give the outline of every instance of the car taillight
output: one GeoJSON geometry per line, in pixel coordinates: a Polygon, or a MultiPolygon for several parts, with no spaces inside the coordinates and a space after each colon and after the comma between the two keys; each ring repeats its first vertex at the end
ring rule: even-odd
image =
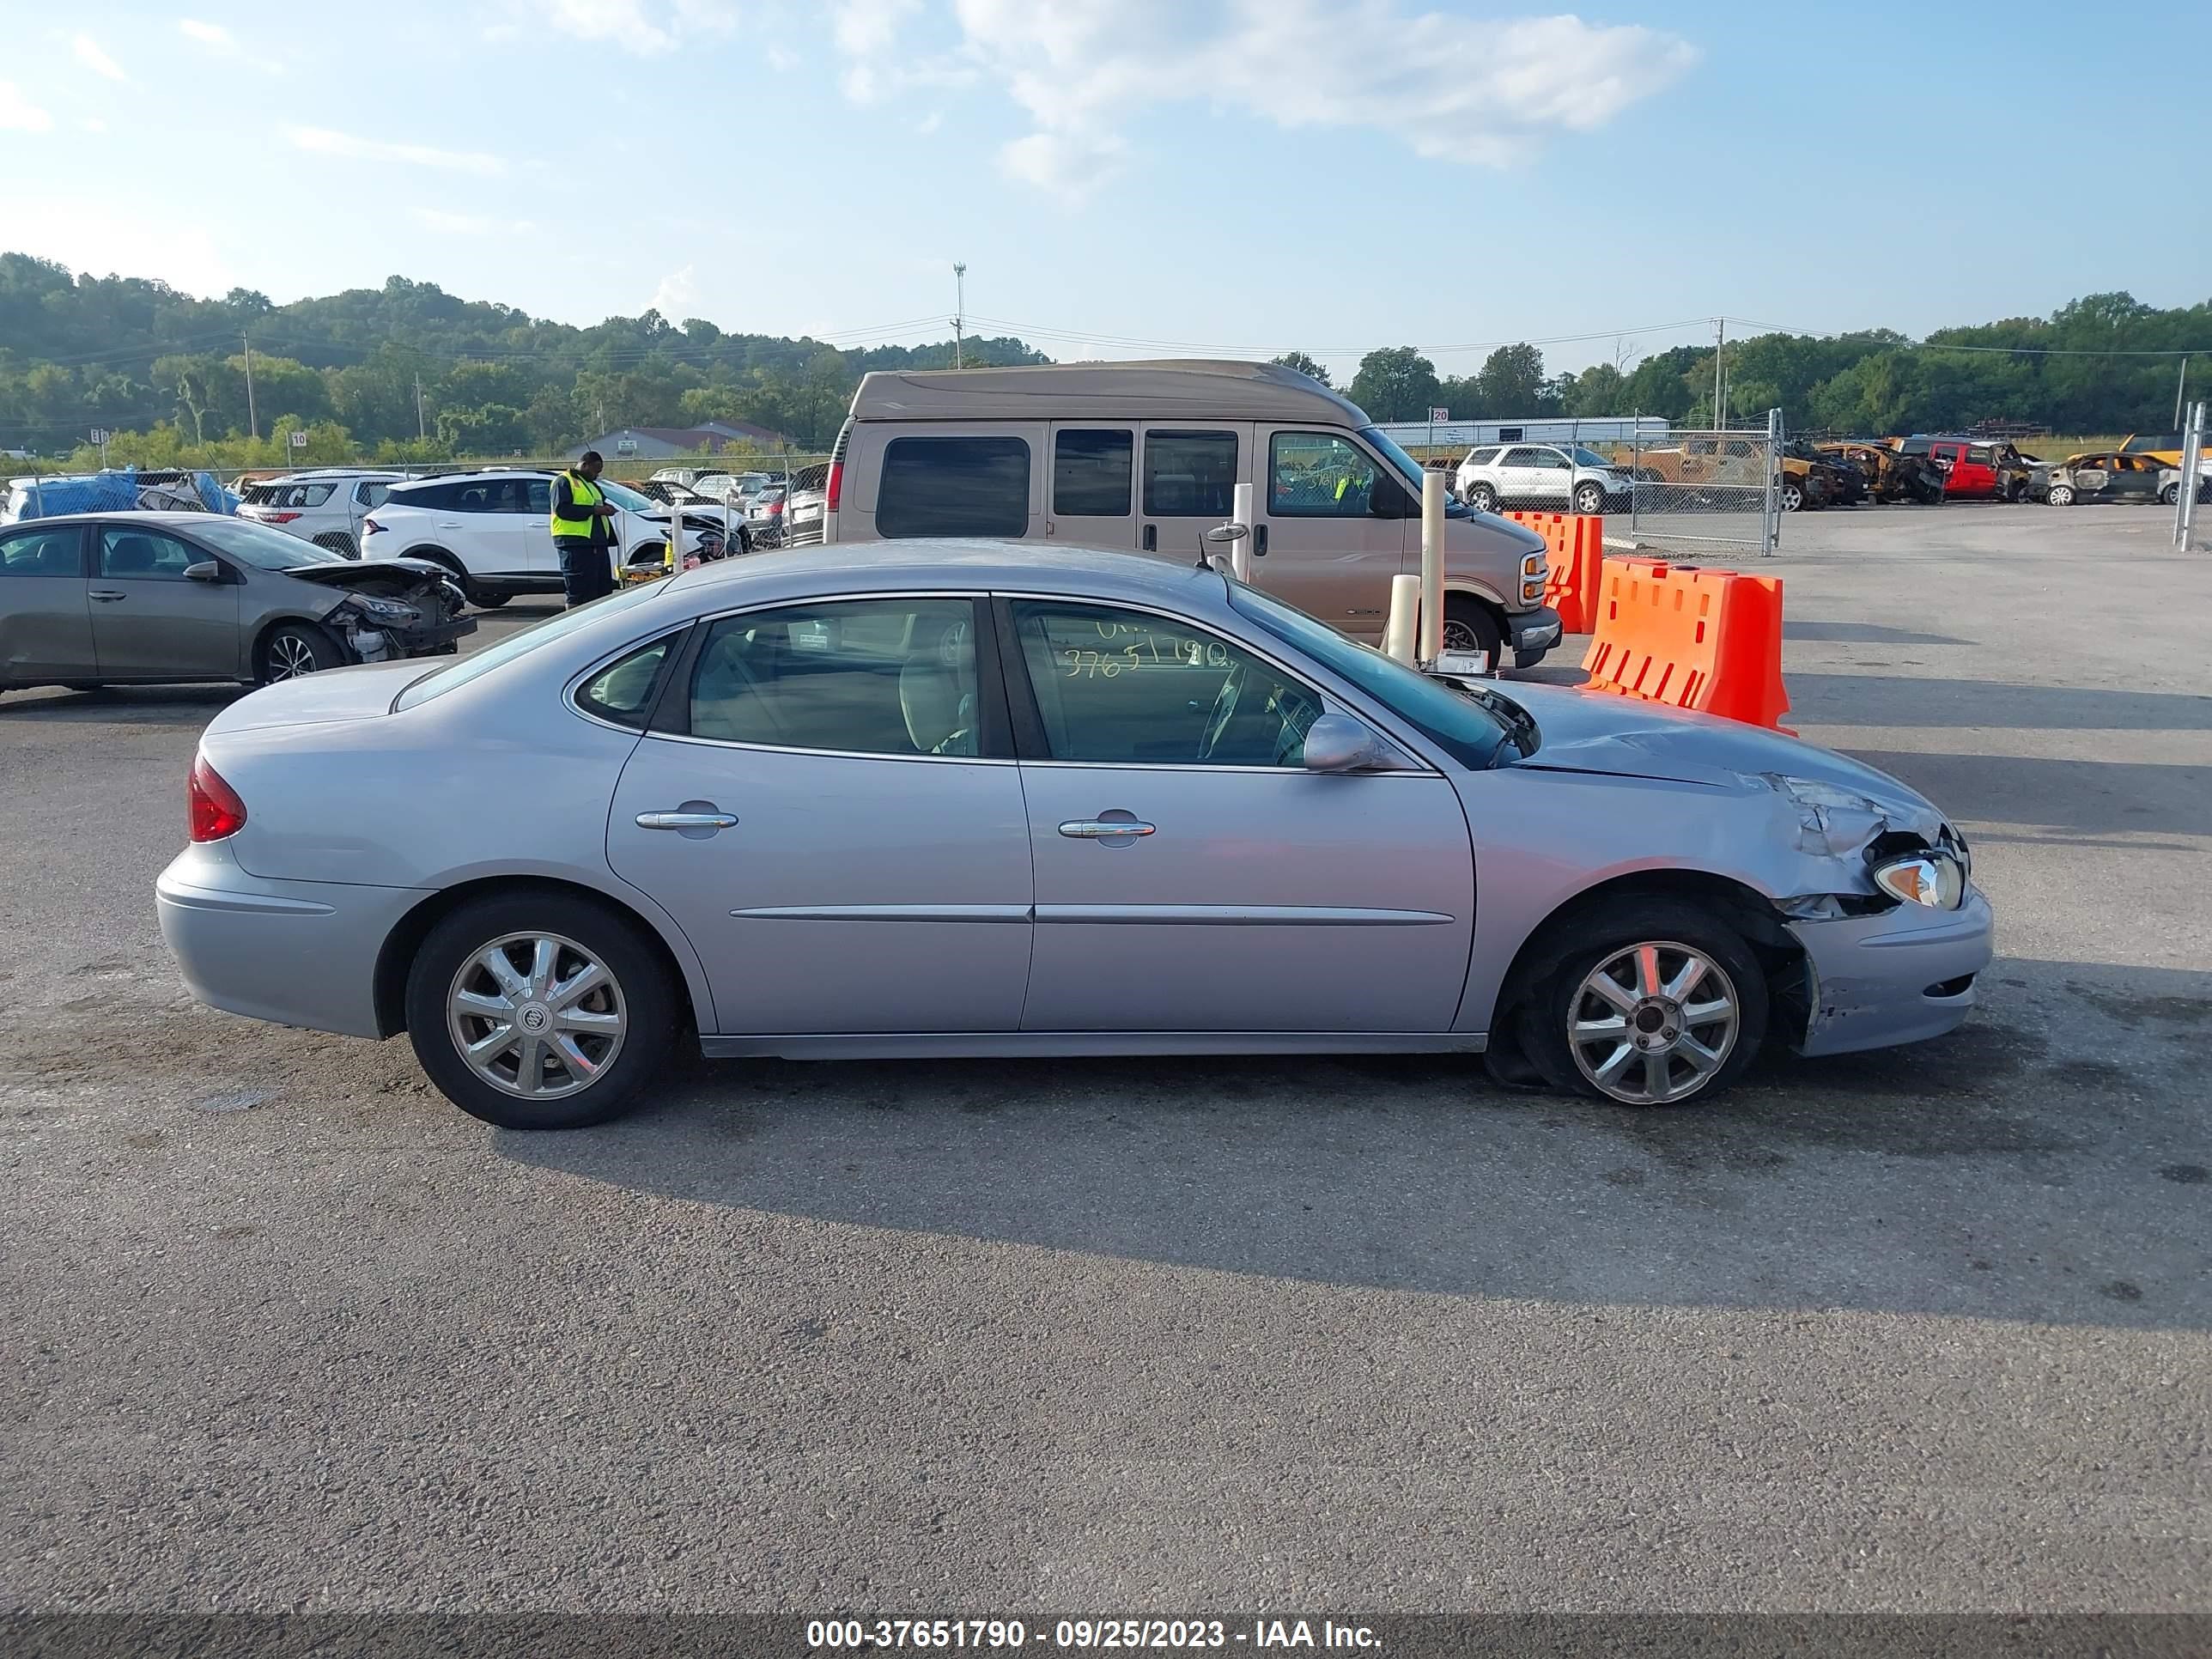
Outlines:
{"type": "Polygon", "coordinates": [[[840,510],[842,488],[842,460],[833,461],[829,469],[825,484],[825,510],[830,512],[840,510]]]}
{"type": "Polygon", "coordinates": [[[386,528],[372,518],[363,520],[362,530],[364,537],[381,532],[386,528]]]}
{"type": "Polygon", "coordinates": [[[288,523],[297,520],[303,515],[296,512],[281,512],[265,510],[258,515],[263,522],[277,525],[288,523]]]}
{"type": "Polygon", "coordinates": [[[768,511],[771,515],[779,514],[783,511],[785,503],[779,499],[769,504],[768,511]]]}
{"type": "Polygon", "coordinates": [[[237,793],[202,756],[197,757],[191,773],[188,791],[190,840],[196,844],[222,840],[237,833],[246,823],[246,807],[237,793]]]}

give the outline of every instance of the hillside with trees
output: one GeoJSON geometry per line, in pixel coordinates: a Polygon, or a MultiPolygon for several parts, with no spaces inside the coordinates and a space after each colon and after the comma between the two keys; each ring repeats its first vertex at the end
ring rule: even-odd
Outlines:
{"type": "MultiPolygon", "coordinates": [[[[653,311],[576,328],[407,279],[279,306],[246,289],[203,300],[144,278],[84,276],[20,252],[0,254],[0,448],[86,459],[85,434],[95,426],[118,434],[114,459],[212,465],[553,454],[610,428],[740,420],[782,433],[804,449],[830,443],[860,374],[872,368],[950,367],[953,343],[845,349],[817,340],[731,332],[702,318],[673,322],[653,311]],[[303,453],[275,440],[296,429],[309,434],[303,453]],[[247,343],[253,352],[251,422],[246,376],[247,343]]],[[[2181,353],[2212,346],[2212,302],[2161,311],[2118,293],[2084,296],[2051,315],[1941,330],[1917,342],[1885,329],[1832,337],[1770,332],[1727,343],[1727,407],[1739,419],[1780,407],[1791,430],[1825,428],[1865,433],[1945,429],[2006,419],[2076,434],[2170,428],[2181,353]]],[[[1439,405],[1457,419],[1643,413],[1694,425],[1711,422],[1715,348],[1706,343],[1554,374],[1534,344],[1500,346],[1470,375],[1447,377],[1411,345],[1368,352],[1346,392],[1377,420],[1418,420],[1439,405]]],[[[968,363],[1018,364],[1048,361],[1018,338],[969,338],[961,346],[968,363]]],[[[2191,386],[2212,392],[2212,351],[2191,362],[2191,386]]],[[[1293,351],[1277,360],[1328,380],[1322,364],[1293,351]]]]}

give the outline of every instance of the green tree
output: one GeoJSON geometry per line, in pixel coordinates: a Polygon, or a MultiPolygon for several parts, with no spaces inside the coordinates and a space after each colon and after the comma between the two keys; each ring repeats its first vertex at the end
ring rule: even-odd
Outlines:
{"type": "Polygon", "coordinates": [[[1437,399],[1441,387],[1433,364],[1411,346],[1377,349],[1364,355],[1346,394],[1373,420],[1392,422],[1422,420],[1437,399]]]}
{"type": "Polygon", "coordinates": [[[1332,386],[1328,371],[1323,364],[1301,351],[1293,349],[1272,360],[1274,364],[1288,368],[1309,376],[1325,386],[1332,386]]]}
{"type": "Polygon", "coordinates": [[[1481,405],[1496,416],[1535,416],[1555,412],[1558,405],[1550,398],[1540,349],[1524,343],[1497,349],[1488,356],[1475,379],[1481,405]]]}

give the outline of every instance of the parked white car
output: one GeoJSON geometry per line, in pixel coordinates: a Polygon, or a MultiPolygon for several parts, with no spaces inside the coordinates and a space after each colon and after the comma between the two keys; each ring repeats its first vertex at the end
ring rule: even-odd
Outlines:
{"type": "Polygon", "coordinates": [[[731,500],[741,508],[747,506],[775,481],[774,475],[757,471],[735,472],[718,471],[702,473],[689,482],[691,488],[718,501],[731,500]]]}
{"type": "MultiPolygon", "coordinates": [[[[522,592],[558,592],[563,588],[558,555],[550,534],[551,471],[483,471],[413,481],[392,487],[386,501],[363,524],[363,545],[372,556],[428,559],[454,571],[471,604],[492,608],[522,592]]],[[[661,562],[665,556],[672,509],[604,477],[599,486],[618,511],[611,521],[615,566],[661,562]]],[[[684,554],[696,554],[709,534],[719,541],[722,528],[720,510],[706,507],[684,509],[684,554]]]]}
{"type": "Polygon", "coordinates": [[[1520,444],[1483,446],[1471,450],[1456,471],[1455,486],[1462,501],[1480,511],[1492,512],[1510,508],[1597,514],[1608,510],[1626,510],[1633,495],[1631,475],[1592,450],[1578,446],[1520,444]]]}
{"type": "Polygon", "coordinates": [[[362,523],[371,512],[383,503],[392,484],[404,482],[406,475],[398,471],[333,468],[306,471],[242,485],[238,515],[276,528],[353,559],[361,556],[362,523]]]}

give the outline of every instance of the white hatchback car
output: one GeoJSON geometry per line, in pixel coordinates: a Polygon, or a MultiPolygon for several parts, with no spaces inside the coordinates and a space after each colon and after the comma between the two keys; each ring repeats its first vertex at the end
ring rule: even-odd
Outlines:
{"type": "MultiPolygon", "coordinates": [[[[364,545],[374,556],[428,559],[454,571],[471,603],[486,608],[502,605],[519,592],[561,592],[562,580],[558,555],[550,534],[551,471],[485,471],[418,480],[392,487],[385,502],[363,525],[364,545]]],[[[602,477],[599,486],[618,511],[612,521],[617,566],[662,561],[667,544],[672,509],[623,484],[602,477]]],[[[707,536],[721,537],[721,514],[712,507],[684,509],[684,554],[697,553],[707,536]]]]}
{"type": "Polygon", "coordinates": [[[1481,512],[1520,508],[1595,515],[1609,510],[1626,510],[1633,494],[1631,475],[1584,447],[1525,444],[1485,446],[1471,450],[1456,471],[1455,486],[1462,501],[1481,512]]]}

